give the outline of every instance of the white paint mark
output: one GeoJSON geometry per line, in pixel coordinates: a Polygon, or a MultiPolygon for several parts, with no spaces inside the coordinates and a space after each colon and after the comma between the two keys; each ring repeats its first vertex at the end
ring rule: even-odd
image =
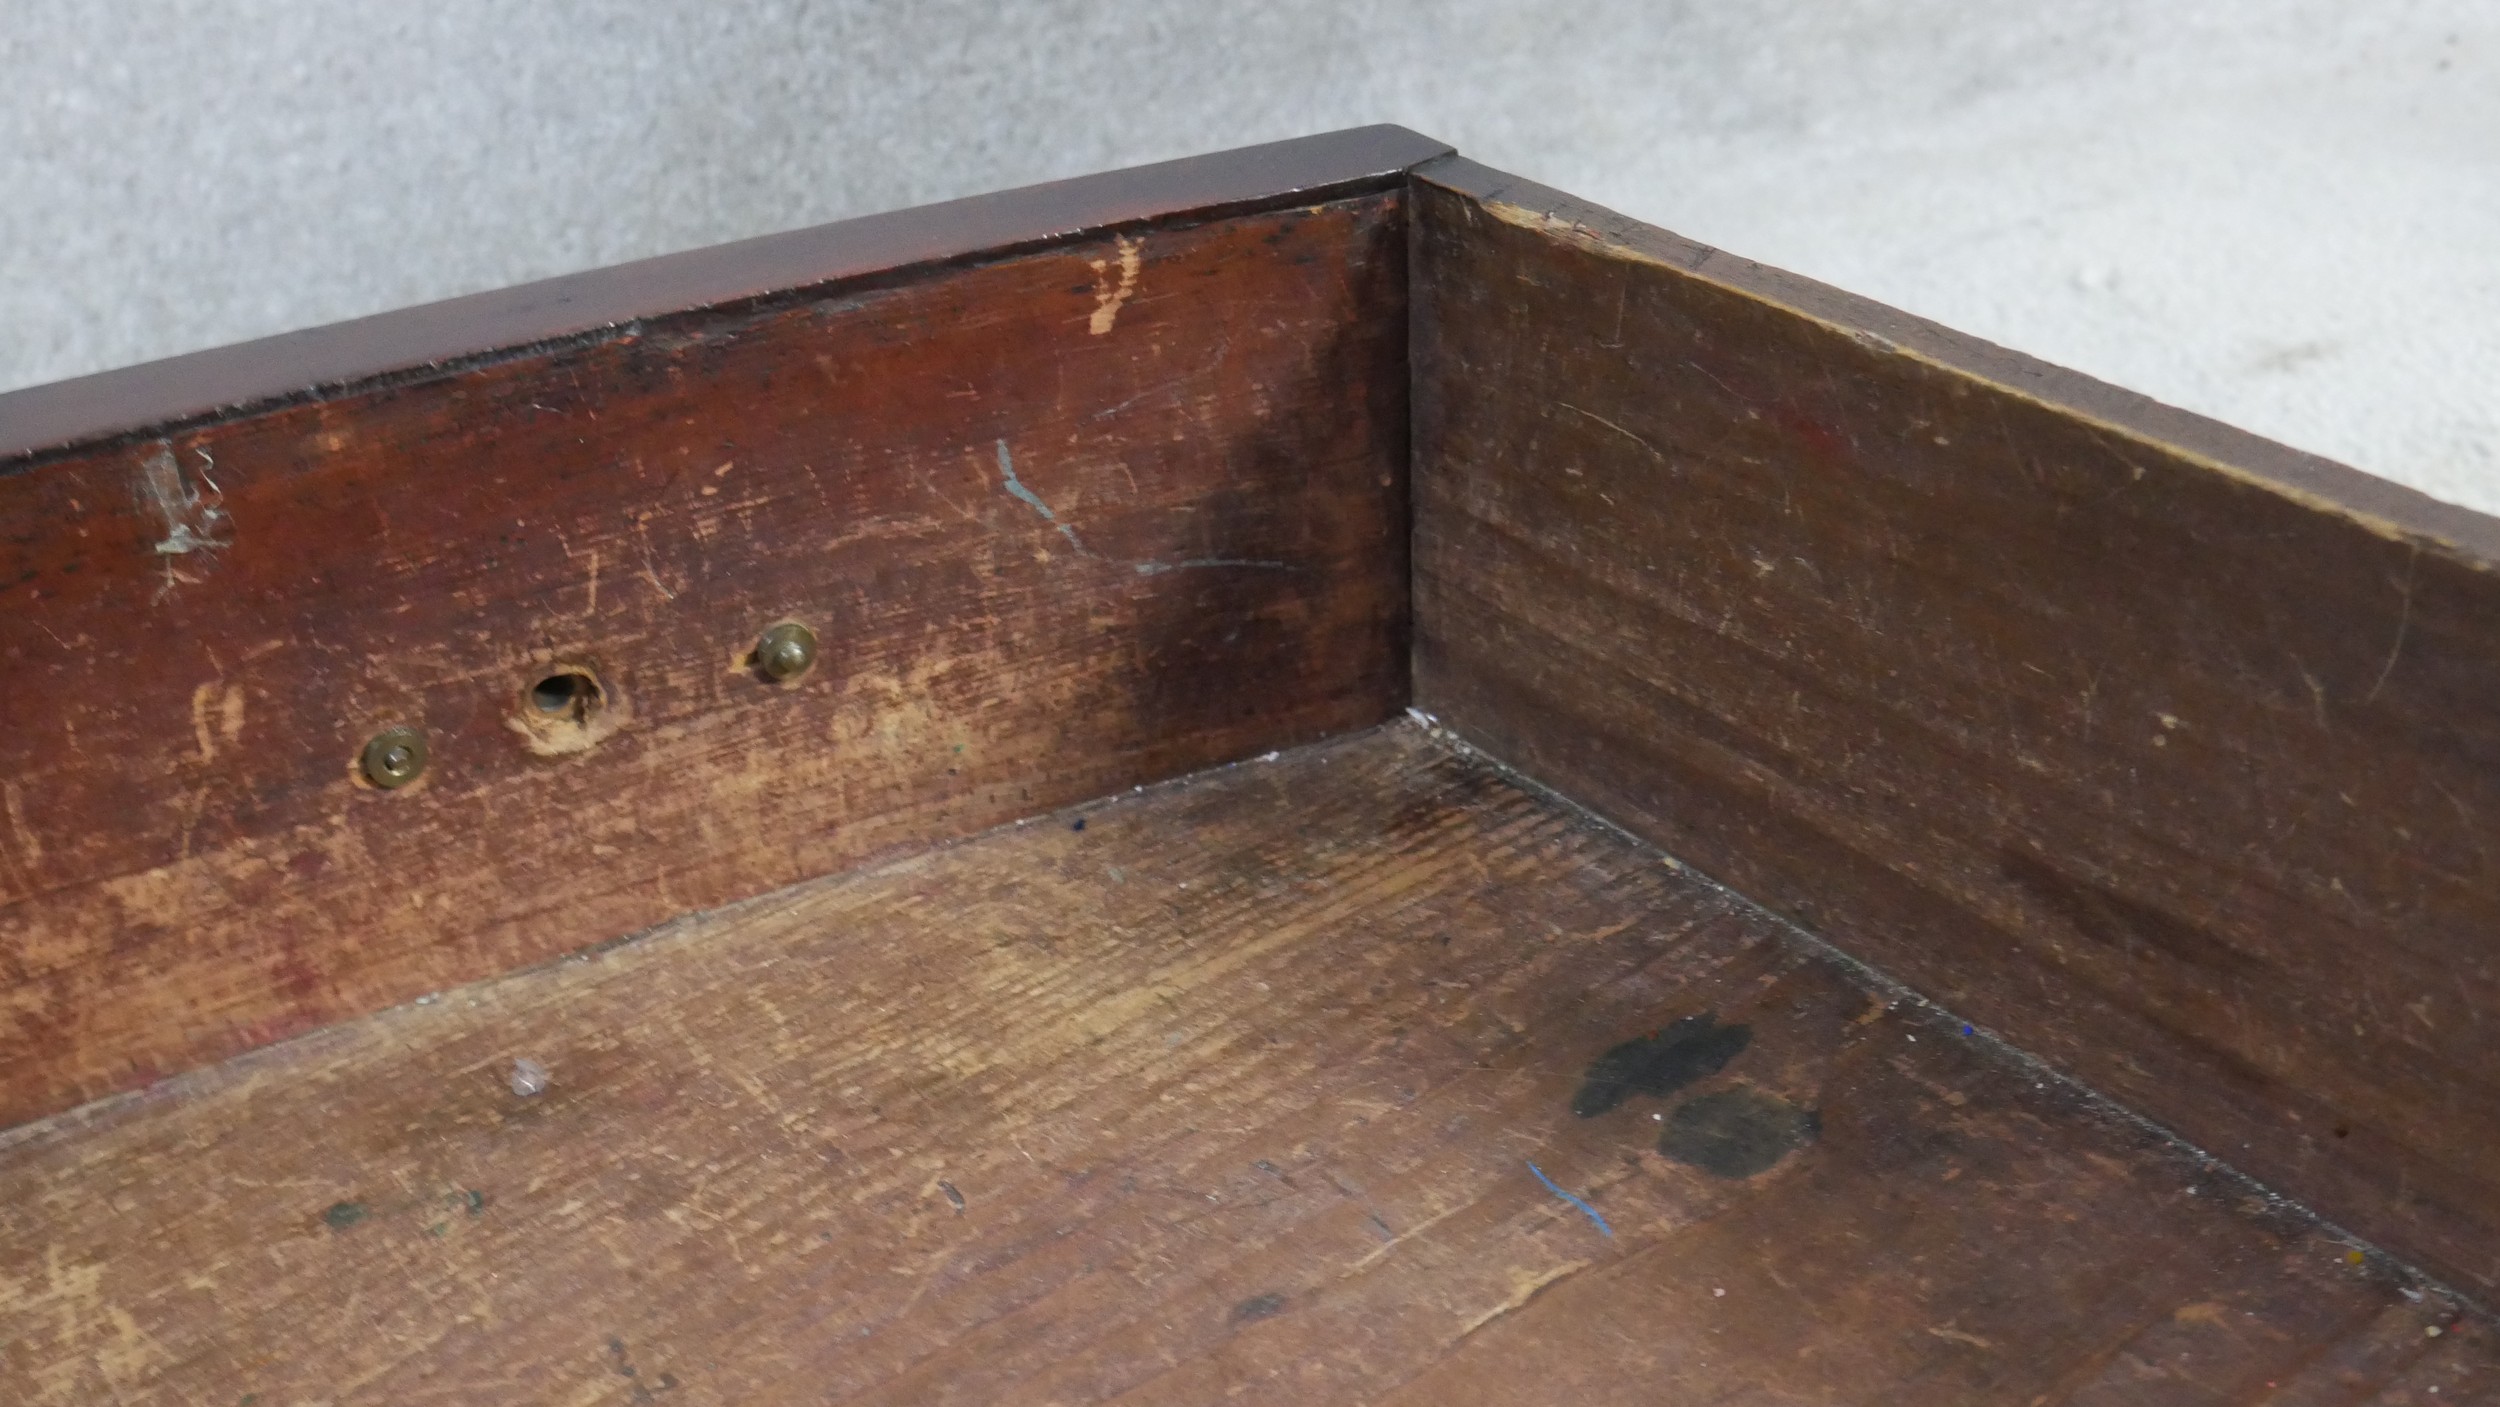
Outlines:
{"type": "Polygon", "coordinates": [[[656,570],[655,558],[645,523],[639,518],[634,522],[643,560],[642,576],[664,599],[674,601],[676,593],[664,584],[656,570]]]}
{"type": "Polygon", "coordinates": [[[2407,637],[2419,558],[2419,545],[2413,548],[2408,560],[2407,571],[2403,585],[2399,621],[2387,659],[2380,673],[2364,699],[2365,704],[2375,700],[2392,674],[2407,637]]]}
{"type": "Polygon", "coordinates": [[[1149,561],[1133,563],[1132,568],[1137,575],[1149,576],[1183,570],[1214,568],[1241,568],[1286,571],[1292,570],[1290,564],[1281,561],[1254,559],[1202,558],[1167,562],[1149,561]]]}
{"type": "Polygon", "coordinates": [[[197,477],[200,487],[193,486],[184,475],[170,444],[162,444],[141,464],[141,499],[165,521],[166,535],[154,547],[158,554],[171,556],[230,545],[231,538],[226,535],[230,520],[222,508],[222,493],[210,474],[214,461],[205,449],[194,449],[203,463],[197,477]]]}
{"type": "Polygon", "coordinates": [[[194,448],[202,461],[195,486],[183,472],[170,442],[162,442],[140,466],[137,494],[143,507],[152,511],[164,522],[165,534],[153,547],[164,563],[165,580],[153,599],[160,601],[178,585],[194,580],[177,572],[173,558],[231,545],[229,516],[222,507],[222,493],[209,472],[215,466],[207,450],[194,448]]]}
{"type": "Polygon", "coordinates": [[[2314,715],[2322,730],[2331,728],[2326,708],[2326,692],[2322,683],[2295,657],[2294,663],[2312,697],[2314,715]]]}
{"type": "Polygon", "coordinates": [[[1089,327],[1092,336],[1106,335],[1112,330],[1120,310],[1134,293],[1142,264],[1140,243],[1124,237],[1116,237],[1116,244],[1119,273],[1116,286],[1109,284],[1109,261],[1099,260],[1089,261],[1102,285],[1097,292],[1098,304],[1090,318],[1089,327]]]}
{"type": "Polygon", "coordinates": [[[1644,437],[1612,420],[1568,403],[1558,401],[1554,403],[1560,408],[1573,412],[1630,440],[1660,462],[1667,463],[1667,457],[1644,437]]]}
{"type": "Polygon", "coordinates": [[[527,1056],[514,1060],[508,1081],[509,1087],[515,1096],[525,1098],[533,1097],[545,1091],[550,1083],[549,1073],[543,1065],[527,1056]]]}

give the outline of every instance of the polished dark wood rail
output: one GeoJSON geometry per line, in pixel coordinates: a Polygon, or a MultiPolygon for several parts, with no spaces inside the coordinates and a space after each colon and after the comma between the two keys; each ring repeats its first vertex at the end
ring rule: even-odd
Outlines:
{"type": "Polygon", "coordinates": [[[614,336],[646,321],[757,306],[840,284],[857,291],[890,281],[926,278],[942,268],[1065,244],[1127,225],[1214,219],[1395,187],[1407,167],[1449,153],[1447,144],[1384,124],[959,199],[592,270],[0,394],[0,475],[46,456],[119,438],[141,438],[286,401],[332,397],[386,378],[417,378],[566,341],[614,336]]]}

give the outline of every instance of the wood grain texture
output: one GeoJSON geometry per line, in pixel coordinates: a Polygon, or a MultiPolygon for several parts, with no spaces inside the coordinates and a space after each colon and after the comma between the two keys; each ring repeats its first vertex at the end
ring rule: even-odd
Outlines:
{"type": "Polygon", "coordinates": [[[0,394],[0,475],[16,471],[52,455],[117,437],[153,438],[204,420],[293,401],[334,397],[381,378],[417,376],[569,339],[590,339],[697,309],[725,312],[813,288],[919,275],[940,264],[996,258],[1146,222],[1271,208],[1287,199],[1311,203],[1398,183],[1404,168],[1450,152],[1446,145],[1403,128],[1380,124],[950,201],[573,274],[0,394]]]}
{"type": "Polygon", "coordinates": [[[2446,1404],[2494,1401],[2500,1372],[2487,1331],[2344,1260],[2344,1249],[2126,1126],[2112,1126],[1947,1028],[1869,998],[1754,909],[1405,725],[1036,823],[679,923],[651,939],[387,1012],[16,1133],[0,1146],[0,1395],[20,1404],[713,1403],[1463,1403],[2446,1404]],[[1585,1070],[1612,1046],[1708,1013],[1751,1040],[1683,1090],[1582,1118],[1572,1107],[1585,1070]],[[1820,1137],[1750,1176],[1718,1177],[1658,1152],[1662,1130],[1704,1102],[1773,1096],[1820,1112],[1820,1137]],[[524,1055],[550,1071],[543,1094],[516,1097],[505,1074],[524,1055]]]}
{"type": "Polygon", "coordinates": [[[1143,225],[1021,256],[678,319],[58,458],[0,481],[0,1119],[10,1123],[266,1041],[911,845],[1381,719],[1404,702],[1405,245],[1399,192],[1389,190],[1301,207],[1143,225]],[[358,750],[385,725],[422,727],[434,757],[418,785],[387,793],[359,780],[358,750]],[[744,658],[765,626],[792,617],[813,626],[826,658],[798,682],[771,685],[744,658]],[[534,713],[531,685],[567,667],[595,675],[607,702],[588,728],[534,713]]]}
{"type": "Polygon", "coordinates": [[[2500,1291],[2500,561],[2500,525],[1454,160],[1425,169],[1416,196],[1418,702],[1494,752],[2255,1175],[2482,1296],[2500,1291]]]}

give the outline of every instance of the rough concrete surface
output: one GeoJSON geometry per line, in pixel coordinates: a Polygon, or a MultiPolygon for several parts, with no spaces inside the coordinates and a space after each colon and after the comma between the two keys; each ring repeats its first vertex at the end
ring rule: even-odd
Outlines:
{"type": "Polygon", "coordinates": [[[1183,0],[874,4],[317,3],[313,0],[0,0],[0,386],[21,385],[602,263],[998,187],[1363,122],[1404,121],[1479,157],[1735,251],[1787,266],[2459,501],[2500,512],[2500,7],[2480,0],[2075,0],[2055,7],[1954,0],[1657,0],[1193,3],[1183,0]]]}

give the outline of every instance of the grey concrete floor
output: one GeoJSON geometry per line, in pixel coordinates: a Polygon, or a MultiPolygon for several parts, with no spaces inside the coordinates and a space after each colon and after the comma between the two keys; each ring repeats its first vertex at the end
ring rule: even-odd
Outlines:
{"type": "Polygon", "coordinates": [[[1735,251],[1787,266],[2459,501],[2500,512],[2500,6],[2481,0],[2083,0],[2033,5],[1944,0],[1655,0],[1194,3],[1172,0],[888,4],[328,3],[319,0],[0,0],[0,386],[21,385],[597,264],[1003,186],[1363,122],[1404,121],[1480,157],[1735,251]]]}

